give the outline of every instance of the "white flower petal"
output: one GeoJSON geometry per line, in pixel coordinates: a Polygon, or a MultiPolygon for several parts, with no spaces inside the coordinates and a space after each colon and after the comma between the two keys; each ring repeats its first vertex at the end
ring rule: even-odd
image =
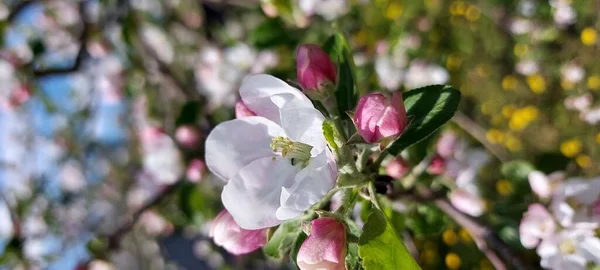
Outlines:
{"type": "Polygon", "coordinates": [[[288,187],[293,185],[296,175],[300,169],[298,166],[292,166],[290,160],[283,158],[278,158],[274,160],[270,157],[265,157],[254,161],[241,169],[237,175],[230,179],[228,183],[224,188],[222,194],[222,200],[225,207],[231,214],[240,227],[244,229],[251,230],[271,227],[281,223],[281,220],[277,219],[275,214],[280,205],[281,187],[288,187]]]}
{"type": "Polygon", "coordinates": [[[534,171],[530,173],[529,172],[528,179],[529,183],[532,190],[541,198],[549,198],[551,194],[552,189],[551,188],[550,182],[547,176],[543,173],[539,171],[534,171]]]}
{"type": "Polygon", "coordinates": [[[311,101],[300,91],[281,80],[270,75],[261,74],[251,76],[244,80],[240,88],[240,95],[244,103],[254,112],[258,115],[269,119],[278,124],[280,123],[280,108],[290,102],[297,103],[297,106],[304,107],[313,108],[311,101]]]}
{"type": "Polygon", "coordinates": [[[304,143],[313,146],[311,153],[314,156],[322,152],[325,148],[327,144],[323,134],[322,127],[324,120],[324,116],[317,110],[313,108],[303,108],[291,107],[288,105],[281,109],[281,125],[287,135],[291,140],[304,143]]]}
{"type": "Polygon", "coordinates": [[[276,213],[276,217],[281,220],[291,219],[299,216],[312,205],[316,203],[334,187],[337,175],[336,176],[335,164],[328,150],[323,152],[316,157],[312,158],[308,166],[303,169],[296,175],[293,186],[286,188],[284,186],[280,199],[281,205],[276,213]]]}
{"type": "Polygon", "coordinates": [[[281,136],[285,136],[283,129],[268,119],[260,117],[244,117],[246,118],[232,120],[220,124],[211,132],[206,141],[206,162],[209,169],[215,174],[226,181],[235,176],[239,170],[253,161],[265,157],[270,157],[275,156],[270,146],[272,142],[272,137],[281,136]]]}
{"type": "Polygon", "coordinates": [[[594,261],[596,264],[600,264],[600,239],[595,237],[586,237],[579,245],[587,259],[594,261]]]}

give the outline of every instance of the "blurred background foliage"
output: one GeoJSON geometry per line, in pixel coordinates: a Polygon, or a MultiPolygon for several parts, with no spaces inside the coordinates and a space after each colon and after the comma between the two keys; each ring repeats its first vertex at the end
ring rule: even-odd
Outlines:
{"type": "MultiPolygon", "coordinates": [[[[592,0],[557,0],[473,1],[329,0],[324,2],[305,0],[204,0],[83,0],[79,1],[41,0],[0,2],[0,52],[1,150],[0,190],[3,195],[0,226],[0,269],[161,269],[183,267],[187,269],[257,269],[290,267],[256,253],[236,258],[226,254],[208,239],[208,224],[221,209],[219,194],[222,183],[208,175],[202,167],[202,139],[216,123],[233,118],[238,84],[248,74],[266,72],[294,83],[295,73],[295,48],[301,43],[321,43],[338,30],[349,38],[358,70],[358,92],[405,90],[432,83],[448,83],[461,90],[463,96],[457,116],[448,127],[476,147],[484,147],[496,157],[479,171],[478,186],[486,203],[487,213],[479,219],[531,266],[538,266],[536,254],[521,247],[518,237],[518,223],[528,204],[535,200],[527,182],[527,173],[536,168],[547,173],[559,170],[591,177],[600,173],[599,89],[600,70],[598,38],[600,2],[592,0]],[[158,148],[154,144],[157,137],[164,136],[158,148]],[[506,162],[521,159],[528,162],[506,162]]],[[[493,269],[467,231],[441,213],[431,202],[397,204],[389,202],[388,207],[397,230],[412,244],[412,251],[424,269],[493,269]]],[[[407,161],[417,163],[431,151],[437,139],[432,137],[407,150],[407,161]]],[[[439,176],[425,174],[423,181],[443,190],[447,189],[439,176]]]]}

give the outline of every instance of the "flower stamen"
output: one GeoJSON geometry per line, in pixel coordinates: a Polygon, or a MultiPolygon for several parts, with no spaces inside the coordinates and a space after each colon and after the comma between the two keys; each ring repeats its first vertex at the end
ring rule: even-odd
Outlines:
{"type": "Polygon", "coordinates": [[[564,254],[571,254],[575,253],[576,249],[576,247],[572,240],[565,240],[560,243],[559,248],[564,254]]]}
{"type": "Polygon", "coordinates": [[[299,142],[293,142],[288,137],[274,137],[270,146],[274,152],[280,152],[284,158],[285,157],[290,158],[292,165],[300,164],[304,167],[310,159],[311,155],[312,146],[299,142]]]}

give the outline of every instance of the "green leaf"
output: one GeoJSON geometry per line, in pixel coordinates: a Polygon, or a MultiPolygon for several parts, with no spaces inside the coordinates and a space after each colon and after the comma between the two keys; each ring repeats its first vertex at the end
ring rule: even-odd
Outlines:
{"type": "Polygon", "coordinates": [[[267,244],[262,248],[266,255],[276,258],[281,258],[288,252],[292,249],[295,242],[299,234],[303,234],[301,227],[301,222],[298,220],[290,220],[279,225],[277,229],[270,238],[267,244]]]}
{"type": "Polygon", "coordinates": [[[397,155],[407,147],[422,140],[427,137],[452,118],[459,104],[461,93],[457,90],[450,86],[440,85],[433,85],[407,91],[403,95],[404,103],[408,116],[412,117],[412,121],[399,138],[394,141],[388,148],[389,153],[393,155],[397,155]]]}
{"type": "Polygon", "coordinates": [[[357,103],[358,96],[355,81],[356,76],[355,73],[355,66],[353,60],[353,58],[349,44],[341,33],[337,33],[330,37],[325,43],[323,47],[324,51],[328,53],[332,60],[337,62],[337,85],[335,91],[335,96],[340,117],[346,116],[346,111],[354,110],[357,103]]]}
{"type": "Polygon", "coordinates": [[[332,122],[329,120],[327,120],[323,122],[322,127],[323,133],[326,140],[329,145],[334,151],[338,151],[339,147],[336,143],[335,140],[336,132],[332,122]]]}
{"type": "Polygon", "coordinates": [[[512,180],[518,181],[522,181],[527,180],[529,173],[536,169],[528,162],[520,160],[516,160],[509,162],[503,164],[501,170],[502,174],[506,177],[512,180]]]}
{"type": "Polygon", "coordinates": [[[396,233],[394,229],[385,216],[379,209],[373,208],[369,217],[363,228],[363,232],[359,240],[359,255],[362,260],[362,266],[367,270],[404,269],[402,270],[421,269],[410,254],[400,238],[396,233]]]}
{"type": "Polygon", "coordinates": [[[358,262],[359,264],[358,248],[357,244],[353,243],[349,243],[348,246],[347,253],[345,265],[346,265],[346,269],[354,269],[358,262]]]}

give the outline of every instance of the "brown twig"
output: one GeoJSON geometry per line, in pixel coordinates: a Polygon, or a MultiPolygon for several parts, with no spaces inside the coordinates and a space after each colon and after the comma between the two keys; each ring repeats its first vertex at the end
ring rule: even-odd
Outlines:
{"type": "Polygon", "coordinates": [[[505,162],[510,160],[509,156],[504,149],[492,144],[486,139],[485,130],[480,126],[468,117],[461,112],[457,111],[452,119],[453,122],[472,136],[477,140],[495,156],[501,161],[505,162]]]}
{"type": "MultiPolygon", "coordinates": [[[[509,262],[515,269],[522,270],[529,269],[521,261],[510,249],[492,230],[476,221],[470,217],[459,211],[446,199],[438,198],[433,201],[436,206],[449,217],[466,230],[467,230],[480,250],[490,261],[494,265],[495,269],[502,270],[507,269],[505,262],[509,262]]],[[[431,190],[423,185],[418,184],[417,188],[419,195],[424,198],[430,198],[434,196],[431,190]]]]}
{"type": "Polygon", "coordinates": [[[51,75],[66,74],[78,71],[81,66],[87,52],[87,46],[88,40],[90,36],[92,25],[87,18],[85,10],[86,0],[82,0],[79,4],[79,15],[83,23],[83,27],[78,39],[80,46],[78,50],[77,54],[72,65],[68,67],[62,68],[50,68],[38,70],[33,69],[33,75],[37,77],[51,75]]]}
{"type": "Polygon", "coordinates": [[[122,236],[126,234],[135,224],[141,215],[147,210],[155,206],[161,202],[167,197],[175,191],[181,184],[185,182],[185,179],[180,179],[175,183],[167,186],[160,192],[133,213],[130,218],[124,221],[116,230],[111,233],[107,235],[101,236],[108,239],[108,249],[116,249],[119,245],[122,236]]]}
{"type": "Polygon", "coordinates": [[[17,16],[24,10],[32,4],[33,4],[38,1],[34,0],[25,0],[20,2],[13,7],[11,7],[11,11],[7,17],[7,21],[10,22],[14,21],[17,16]]]}

